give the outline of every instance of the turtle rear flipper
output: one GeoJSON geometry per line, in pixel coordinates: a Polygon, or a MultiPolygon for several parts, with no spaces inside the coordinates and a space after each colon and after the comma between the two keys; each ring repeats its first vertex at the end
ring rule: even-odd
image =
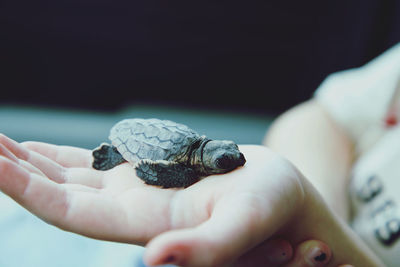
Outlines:
{"type": "Polygon", "coordinates": [[[183,187],[187,187],[198,181],[200,177],[195,170],[185,165],[180,163],[162,160],[157,160],[155,161],[147,159],[139,161],[135,167],[137,176],[143,180],[146,184],[160,186],[164,188],[183,187]]]}
{"type": "Polygon", "coordinates": [[[126,161],[122,156],[117,150],[117,148],[111,145],[107,144],[102,144],[99,148],[95,149],[92,153],[94,160],[92,164],[92,168],[99,170],[107,170],[112,168],[126,161]]]}

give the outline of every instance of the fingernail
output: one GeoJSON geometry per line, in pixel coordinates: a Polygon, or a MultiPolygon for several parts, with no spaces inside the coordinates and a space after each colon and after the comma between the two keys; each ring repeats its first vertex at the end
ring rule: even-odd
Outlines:
{"type": "Polygon", "coordinates": [[[317,265],[324,263],[328,259],[328,255],[318,247],[314,247],[310,249],[309,249],[306,254],[306,260],[309,265],[310,263],[310,266],[314,266],[317,265]]]}
{"type": "Polygon", "coordinates": [[[162,264],[170,264],[177,265],[181,264],[182,260],[180,256],[179,257],[178,253],[173,253],[169,254],[167,257],[166,256],[162,262],[162,264]]]}

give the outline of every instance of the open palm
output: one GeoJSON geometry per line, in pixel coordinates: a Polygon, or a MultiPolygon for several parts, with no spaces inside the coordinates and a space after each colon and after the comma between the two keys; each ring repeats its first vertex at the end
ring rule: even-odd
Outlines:
{"type": "Polygon", "coordinates": [[[107,171],[94,170],[91,166],[91,151],[79,148],[35,142],[18,143],[2,135],[0,139],[0,189],[30,211],[45,221],[62,229],[94,238],[148,246],[148,261],[153,264],[163,263],[167,260],[178,260],[182,252],[192,254],[191,260],[204,266],[226,263],[255,246],[279,230],[278,226],[283,224],[292,217],[302,200],[302,190],[297,173],[287,162],[276,156],[267,149],[259,146],[240,146],[247,160],[245,166],[227,174],[210,176],[185,189],[162,189],[144,184],[136,175],[131,165],[125,163],[107,171]],[[195,254],[186,250],[197,250],[195,254]],[[202,259],[192,259],[199,255],[202,259]]]}

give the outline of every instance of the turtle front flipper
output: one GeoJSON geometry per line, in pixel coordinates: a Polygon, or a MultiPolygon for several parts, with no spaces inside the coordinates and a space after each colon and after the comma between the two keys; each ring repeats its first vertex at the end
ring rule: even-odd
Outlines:
{"type": "Polygon", "coordinates": [[[92,165],[94,169],[101,170],[107,170],[112,168],[126,161],[119,152],[118,152],[116,147],[108,144],[102,144],[99,148],[95,149],[92,153],[94,159],[92,165]]]}
{"type": "Polygon", "coordinates": [[[139,161],[135,167],[137,176],[143,180],[146,184],[160,186],[164,188],[183,187],[187,187],[198,181],[200,177],[193,169],[185,165],[180,163],[162,160],[157,160],[155,161],[147,159],[139,161]]]}

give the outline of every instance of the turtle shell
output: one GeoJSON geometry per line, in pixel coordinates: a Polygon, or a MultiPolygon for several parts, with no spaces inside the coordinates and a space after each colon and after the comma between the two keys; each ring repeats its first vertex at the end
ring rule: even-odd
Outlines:
{"type": "Polygon", "coordinates": [[[139,119],[126,119],[119,122],[111,129],[109,137],[112,143],[122,155],[124,159],[131,163],[134,163],[142,159],[161,160],[175,161],[182,158],[185,153],[194,142],[201,137],[197,133],[185,125],[166,120],[152,119],[139,119]]]}

